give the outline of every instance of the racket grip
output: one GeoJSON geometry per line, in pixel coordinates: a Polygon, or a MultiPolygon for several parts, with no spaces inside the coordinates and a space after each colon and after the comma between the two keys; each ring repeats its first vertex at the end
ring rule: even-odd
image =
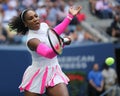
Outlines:
{"type": "Polygon", "coordinates": [[[64,45],[70,45],[71,41],[72,40],[68,37],[64,37],[66,38],[63,38],[63,41],[64,45]]]}

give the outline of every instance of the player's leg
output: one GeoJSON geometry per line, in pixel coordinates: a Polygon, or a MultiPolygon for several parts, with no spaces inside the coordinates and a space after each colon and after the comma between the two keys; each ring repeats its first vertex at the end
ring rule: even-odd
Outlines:
{"type": "Polygon", "coordinates": [[[62,83],[58,84],[56,86],[47,88],[47,95],[50,96],[69,96],[67,86],[66,88],[66,84],[62,83]]]}
{"type": "Polygon", "coordinates": [[[25,91],[24,94],[24,96],[43,96],[41,95],[34,93],[27,91],[25,91]]]}

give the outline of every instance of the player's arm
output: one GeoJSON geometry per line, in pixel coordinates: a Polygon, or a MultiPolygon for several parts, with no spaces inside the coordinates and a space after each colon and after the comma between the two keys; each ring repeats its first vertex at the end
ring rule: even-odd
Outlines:
{"type": "Polygon", "coordinates": [[[41,41],[35,38],[32,39],[30,39],[27,44],[28,48],[33,51],[34,51],[38,54],[47,58],[50,58],[51,59],[56,56],[55,52],[52,50],[53,49],[49,47],[45,44],[41,42],[39,42],[41,41]]]}
{"type": "Polygon", "coordinates": [[[58,33],[56,34],[60,34],[59,35],[63,33],[73,18],[73,17],[79,13],[82,8],[80,5],[77,9],[76,7],[76,9],[71,7],[69,10],[69,13],[65,19],[58,25],[53,29],[58,33]]]}
{"type": "Polygon", "coordinates": [[[59,24],[54,28],[53,28],[58,35],[59,33],[59,35],[63,33],[68,26],[72,19],[73,19],[73,15],[69,14],[68,14],[66,18],[59,24]]]}

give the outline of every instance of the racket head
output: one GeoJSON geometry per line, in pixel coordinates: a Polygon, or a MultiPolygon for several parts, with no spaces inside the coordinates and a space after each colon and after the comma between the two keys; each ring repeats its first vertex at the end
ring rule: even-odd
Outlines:
{"type": "Polygon", "coordinates": [[[63,39],[55,32],[56,31],[51,28],[48,28],[47,32],[48,40],[50,44],[50,45],[54,52],[58,55],[62,54],[63,46],[63,41],[62,43],[63,39]]]}

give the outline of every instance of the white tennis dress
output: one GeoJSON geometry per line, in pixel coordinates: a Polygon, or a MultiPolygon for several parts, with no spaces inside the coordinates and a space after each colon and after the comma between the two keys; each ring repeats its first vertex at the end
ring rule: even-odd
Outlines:
{"type": "MultiPolygon", "coordinates": [[[[40,94],[43,94],[46,90],[47,87],[52,86],[50,87],[54,86],[59,83],[63,83],[68,84],[69,80],[67,76],[63,73],[60,66],[59,65],[57,58],[57,56],[51,59],[38,55],[35,51],[31,51],[29,50],[31,54],[32,58],[32,63],[26,70],[23,76],[22,82],[19,87],[20,89],[20,91],[28,90],[28,91],[40,94]]],[[[27,41],[28,41],[33,38],[37,38],[38,39],[42,42],[48,45],[49,46],[50,46],[48,41],[47,34],[48,25],[45,23],[41,23],[40,25],[40,29],[36,31],[33,30],[29,30],[29,32],[27,36],[27,41]]]]}

